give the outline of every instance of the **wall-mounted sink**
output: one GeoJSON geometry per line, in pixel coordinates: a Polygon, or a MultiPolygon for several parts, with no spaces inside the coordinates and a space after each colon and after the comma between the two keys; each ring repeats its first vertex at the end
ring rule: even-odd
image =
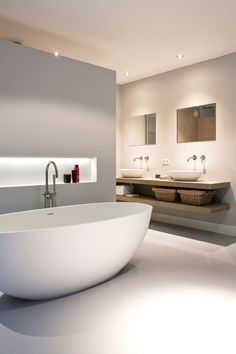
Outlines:
{"type": "Polygon", "coordinates": [[[200,177],[202,173],[202,171],[198,170],[195,171],[191,170],[171,170],[170,169],[169,174],[174,180],[179,181],[197,181],[200,177]]]}
{"type": "Polygon", "coordinates": [[[141,169],[141,168],[139,169],[120,169],[120,174],[121,172],[122,177],[127,178],[139,178],[143,177],[145,173],[145,169],[141,169]]]}

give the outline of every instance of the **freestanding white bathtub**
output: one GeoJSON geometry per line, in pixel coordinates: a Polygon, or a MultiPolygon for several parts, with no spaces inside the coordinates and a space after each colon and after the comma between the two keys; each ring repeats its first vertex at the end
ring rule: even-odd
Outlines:
{"type": "Polygon", "coordinates": [[[61,296],[81,290],[99,283],[111,277],[121,270],[130,260],[146,234],[151,215],[152,207],[144,204],[128,203],[97,203],[44,209],[0,215],[0,290],[9,295],[26,299],[46,299],[61,296]]]}

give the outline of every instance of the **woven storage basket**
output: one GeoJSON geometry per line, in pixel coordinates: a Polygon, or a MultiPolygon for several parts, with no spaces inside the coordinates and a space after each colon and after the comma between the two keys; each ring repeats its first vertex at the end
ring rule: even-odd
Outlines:
{"type": "Polygon", "coordinates": [[[158,188],[152,188],[152,190],[155,194],[157,200],[161,201],[172,202],[176,202],[178,199],[178,194],[176,189],[158,188]]]}
{"type": "Polygon", "coordinates": [[[181,202],[185,204],[197,205],[199,206],[203,205],[207,205],[211,203],[214,195],[214,191],[207,191],[189,190],[177,190],[180,196],[181,202]]]}

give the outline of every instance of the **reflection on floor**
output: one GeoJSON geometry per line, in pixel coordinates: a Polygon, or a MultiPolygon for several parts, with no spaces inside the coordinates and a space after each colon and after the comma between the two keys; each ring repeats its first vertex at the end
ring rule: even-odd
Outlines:
{"type": "Polygon", "coordinates": [[[5,295],[0,296],[0,354],[157,354],[187,354],[210,354],[235,353],[235,332],[234,325],[236,314],[236,238],[158,224],[152,224],[142,245],[130,264],[117,276],[101,285],[82,292],[58,299],[44,302],[33,302],[14,299],[5,295]]]}

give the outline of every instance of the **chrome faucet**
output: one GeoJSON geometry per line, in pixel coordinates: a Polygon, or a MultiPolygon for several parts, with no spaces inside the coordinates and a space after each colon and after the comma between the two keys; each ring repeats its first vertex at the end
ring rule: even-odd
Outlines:
{"type": "Polygon", "coordinates": [[[150,159],[148,155],[147,154],[144,158],[144,159],[146,163],[146,169],[149,173],[149,162],[148,162],[150,159]]]}
{"type": "Polygon", "coordinates": [[[143,159],[143,157],[141,156],[137,157],[136,157],[132,160],[135,162],[138,158],[141,162],[143,159]]]}
{"type": "Polygon", "coordinates": [[[195,160],[193,161],[197,160],[197,156],[195,155],[192,156],[187,158],[187,162],[191,161],[189,160],[191,159],[195,160]]]}
{"type": "Polygon", "coordinates": [[[200,157],[202,166],[203,168],[202,167],[203,175],[207,174],[206,173],[206,156],[205,155],[201,155],[200,157]]]}
{"type": "Polygon", "coordinates": [[[45,174],[45,181],[46,179],[45,188],[45,192],[43,193],[44,197],[44,207],[47,208],[52,207],[56,207],[56,178],[58,178],[58,171],[57,166],[54,161],[49,161],[49,162],[46,167],[45,174]],[[48,178],[48,173],[50,165],[53,165],[55,170],[55,174],[53,176],[53,192],[49,191],[48,178]]]}
{"type": "MultiPolygon", "coordinates": [[[[197,159],[197,157],[198,156],[194,155],[192,156],[191,156],[187,158],[187,162],[188,162],[192,159],[194,161],[198,160],[197,159]]],[[[193,164],[193,170],[196,170],[195,164],[193,164]]]]}
{"type": "Polygon", "coordinates": [[[140,160],[140,170],[142,168],[142,164],[143,156],[138,156],[140,157],[136,157],[132,160],[135,162],[136,160],[140,160]]]}

